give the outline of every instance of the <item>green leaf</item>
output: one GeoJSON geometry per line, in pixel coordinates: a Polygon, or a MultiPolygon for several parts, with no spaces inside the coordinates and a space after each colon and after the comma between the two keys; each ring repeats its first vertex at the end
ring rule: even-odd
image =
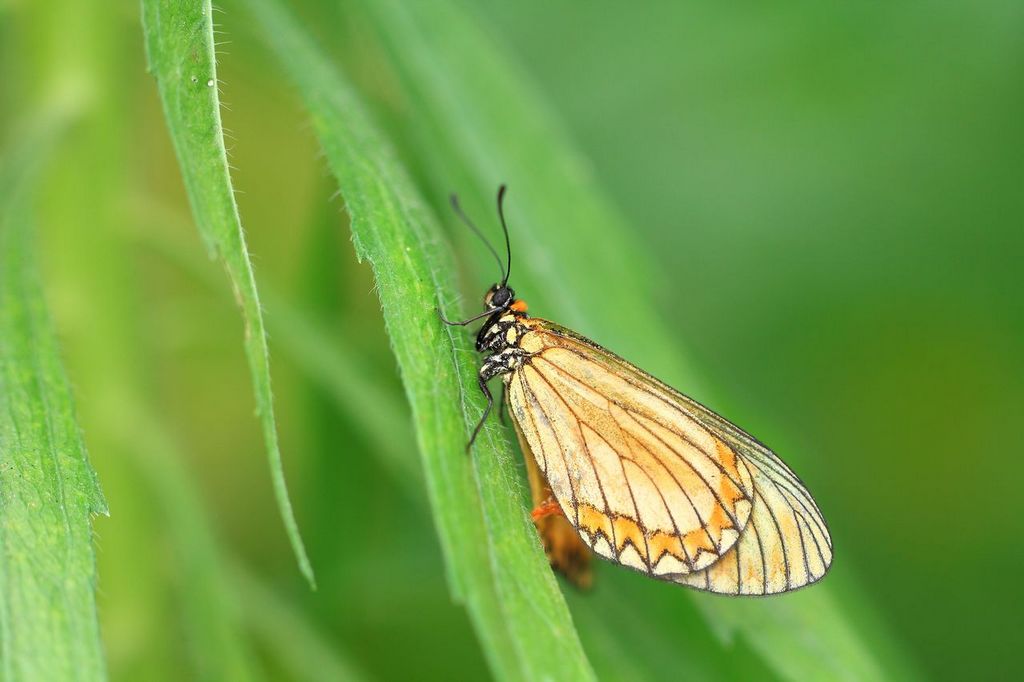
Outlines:
{"type": "MultiPolygon", "coordinates": [[[[607,203],[582,160],[523,75],[471,18],[451,2],[404,3],[391,0],[364,0],[358,4],[380,36],[400,82],[398,99],[408,111],[394,118],[403,126],[395,136],[409,142],[409,150],[437,197],[457,186],[469,206],[488,216],[494,189],[500,181],[509,183],[508,212],[513,234],[513,282],[535,311],[570,325],[629,358],[642,359],[645,368],[698,396],[703,395],[686,362],[681,340],[668,334],[651,303],[658,278],[652,259],[645,257],[622,220],[607,203]]],[[[857,625],[850,606],[837,596],[834,578],[803,592],[765,600],[738,600],[685,592],[668,586],[657,592],[659,599],[692,597],[725,644],[738,634],[781,676],[797,679],[820,677],[879,678],[885,669],[910,667],[896,654],[882,654],[885,635],[857,625]]],[[[651,627],[676,628],[670,619],[651,627]]],[[[687,634],[677,629],[680,640],[687,634]]]]}
{"type": "Polygon", "coordinates": [[[38,136],[27,137],[15,155],[0,165],[0,348],[0,676],[5,680],[105,680],[106,674],[95,604],[96,572],[90,515],[108,512],[94,472],[90,466],[74,412],[71,395],[35,268],[26,186],[36,160],[52,142],[55,132],[49,127],[38,136]]]}
{"type": "Polygon", "coordinates": [[[268,351],[261,308],[230,178],[220,116],[210,1],[188,3],[175,0],[144,0],[142,4],[144,31],[150,70],[157,80],[166,120],[176,152],[195,220],[209,250],[221,260],[232,283],[245,323],[245,349],[252,376],[258,414],[261,421],[277,503],[299,567],[311,586],[315,585],[314,576],[294,516],[285,483],[272,400],[268,351]]]}
{"type": "Polygon", "coordinates": [[[456,315],[450,261],[438,235],[438,226],[348,84],[273,0],[257,0],[246,5],[255,14],[273,51],[302,94],[349,211],[357,255],[373,266],[384,317],[412,409],[432,506],[454,593],[465,601],[496,676],[503,679],[589,679],[593,677],[562,596],[542,554],[522,502],[522,489],[505,432],[487,428],[478,440],[472,459],[464,453],[468,431],[484,407],[475,382],[477,360],[462,329],[454,330],[439,323],[437,309],[456,315]]]}

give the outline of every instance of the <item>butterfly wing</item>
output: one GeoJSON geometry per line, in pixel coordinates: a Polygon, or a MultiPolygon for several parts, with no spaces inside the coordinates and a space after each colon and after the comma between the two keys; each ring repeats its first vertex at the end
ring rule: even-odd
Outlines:
{"type": "Polygon", "coordinates": [[[578,334],[544,320],[531,317],[520,347],[532,354],[530,360],[507,377],[511,411],[566,517],[576,527],[582,540],[601,556],[649,574],[700,589],[729,594],[768,594],[790,590],[821,579],[832,561],[831,538],[819,509],[799,479],[766,447],[723,418],[578,334]]]}
{"type": "Polygon", "coordinates": [[[832,560],[832,545],[825,521],[813,500],[792,472],[776,456],[761,458],[749,457],[755,488],[753,513],[738,542],[716,562],[702,571],[675,577],[675,581],[688,586],[721,594],[742,595],[769,595],[793,590],[820,580],[827,572],[832,560]]]}
{"type": "Polygon", "coordinates": [[[696,418],[729,443],[752,472],[755,491],[751,517],[738,542],[717,562],[705,570],[676,578],[677,582],[699,589],[730,595],[769,595],[793,590],[818,581],[827,573],[833,558],[832,541],[825,519],[813,498],[793,471],[767,447],[728,421],[696,402],[686,398],[690,409],[696,418]]]}
{"type": "Polygon", "coordinates": [[[506,378],[511,412],[563,512],[589,547],[607,559],[662,579],[699,572],[711,566],[736,543],[750,516],[755,492],[751,471],[730,444],[696,419],[678,394],[598,346],[544,320],[530,318],[524,321],[529,329],[519,344],[532,357],[506,378]]]}

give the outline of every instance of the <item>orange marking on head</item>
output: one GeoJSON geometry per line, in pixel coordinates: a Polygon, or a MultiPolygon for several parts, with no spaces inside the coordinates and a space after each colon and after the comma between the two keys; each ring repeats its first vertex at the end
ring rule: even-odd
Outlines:
{"type": "Polygon", "coordinates": [[[516,312],[526,312],[528,308],[527,303],[521,299],[513,302],[513,303],[510,307],[510,309],[516,312]]]}

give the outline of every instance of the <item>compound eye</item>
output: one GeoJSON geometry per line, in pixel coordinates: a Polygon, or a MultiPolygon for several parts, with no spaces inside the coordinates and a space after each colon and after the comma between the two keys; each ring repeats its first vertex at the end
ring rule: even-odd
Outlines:
{"type": "Polygon", "coordinates": [[[512,297],[511,291],[506,287],[501,287],[494,292],[491,302],[494,307],[503,307],[508,304],[512,297]]]}

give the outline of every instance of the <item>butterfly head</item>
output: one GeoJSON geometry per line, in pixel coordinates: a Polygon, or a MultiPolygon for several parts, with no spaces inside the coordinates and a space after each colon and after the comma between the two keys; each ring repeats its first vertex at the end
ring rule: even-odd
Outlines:
{"type": "Polygon", "coordinates": [[[511,306],[515,300],[515,293],[512,288],[503,283],[495,283],[486,293],[484,299],[484,305],[486,310],[500,310],[505,309],[511,306]]]}

